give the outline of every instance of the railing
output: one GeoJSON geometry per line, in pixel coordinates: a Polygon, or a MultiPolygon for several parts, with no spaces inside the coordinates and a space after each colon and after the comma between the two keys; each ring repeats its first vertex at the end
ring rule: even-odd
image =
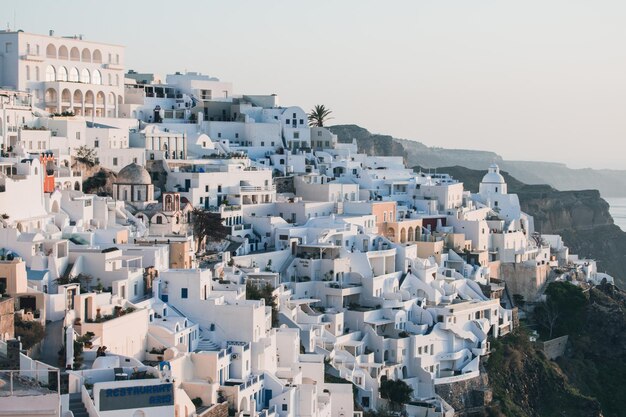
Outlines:
{"type": "Polygon", "coordinates": [[[60,378],[58,369],[50,369],[26,370],[0,370],[0,379],[6,382],[4,385],[0,385],[0,397],[17,396],[36,396],[54,394],[59,394],[60,378]],[[57,375],[50,375],[54,373],[57,375]]]}
{"type": "Polygon", "coordinates": [[[269,191],[273,191],[277,190],[275,185],[270,185],[268,186],[240,186],[240,192],[250,192],[269,191]]]}

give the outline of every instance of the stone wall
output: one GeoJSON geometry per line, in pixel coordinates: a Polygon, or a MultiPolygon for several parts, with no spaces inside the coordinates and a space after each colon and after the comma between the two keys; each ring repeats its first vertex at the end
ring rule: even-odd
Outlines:
{"type": "Polygon", "coordinates": [[[510,295],[521,294],[526,301],[535,301],[539,290],[546,282],[550,271],[549,265],[537,265],[533,262],[528,263],[502,263],[500,267],[500,277],[506,284],[510,295]]]}
{"type": "Polygon", "coordinates": [[[492,399],[492,392],[489,387],[487,374],[485,370],[481,368],[481,373],[478,377],[468,380],[445,384],[436,385],[435,388],[436,393],[455,409],[455,416],[465,416],[472,415],[477,411],[483,409],[491,403],[492,399]]]}
{"type": "Polygon", "coordinates": [[[553,360],[563,355],[565,352],[568,340],[568,335],[567,335],[552,339],[548,341],[542,342],[537,342],[537,344],[542,351],[548,359],[553,360]]]}
{"type": "Polygon", "coordinates": [[[227,401],[222,403],[216,404],[198,414],[198,417],[228,417],[228,405],[227,401]]]}
{"type": "Polygon", "coordinates": [[[0,339],[5,340],[14,339],[14,298],[0,298],[0,339]]]}

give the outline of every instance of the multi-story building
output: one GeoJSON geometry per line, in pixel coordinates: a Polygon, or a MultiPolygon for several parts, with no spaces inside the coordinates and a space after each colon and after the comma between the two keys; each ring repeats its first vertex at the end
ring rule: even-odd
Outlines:
{"type": "Polygon", "coordinates": [[[0,73],[0,85],[10,87],[16,90],[30,92],[33,96],[33,105],[50,113],[70,112],[88,117],[116,117],[124,97],[124,46],[88,41],[81,36],[59,37],[51,30],[47,36],[19,31],[0,31],[0,39],[3,69],[0,73]]]}

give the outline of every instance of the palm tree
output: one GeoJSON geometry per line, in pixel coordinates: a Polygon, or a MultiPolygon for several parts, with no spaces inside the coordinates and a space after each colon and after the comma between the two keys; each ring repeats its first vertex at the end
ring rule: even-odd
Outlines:
{"type": "Polygon", "coordinates": [[[323,105],[315,105],[314,107],[308,115],[309,127],[323,127],[325,122],[333,117],[328,116],[333,112],[328,109],[323,105]]]}

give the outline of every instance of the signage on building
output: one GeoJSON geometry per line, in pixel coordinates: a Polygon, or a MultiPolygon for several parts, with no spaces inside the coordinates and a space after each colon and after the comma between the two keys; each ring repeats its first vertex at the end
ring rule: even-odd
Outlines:
{"type": "Polygon", "coordinates": [[[100,390],[100,403],[99,405],[100,411],[105,411],[167,406],[174,406],[173,388],[171,383],[157,385],[137,386],[103,389],[100,390]]]}

